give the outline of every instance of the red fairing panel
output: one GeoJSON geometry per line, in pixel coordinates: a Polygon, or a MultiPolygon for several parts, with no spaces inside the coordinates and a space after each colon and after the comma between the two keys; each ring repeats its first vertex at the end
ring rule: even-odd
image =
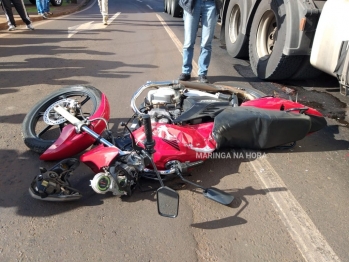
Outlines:
{"type": "MultiPolygon", "coordinates": [[[[153,138],[155,141],[155,149],[156,151],[153,156],[154,161],[158,169],[165,169],[165,165],[168,161],[175,160],[182,162],[188,161],[192,162],[200,160],[205,160],[216,148],[216,143],[211,135],[213,126],[213,122],[209,123],[206,123],[195,125],[180,126],[167,124],[161,124],[157,123],[152,124],[153,138]]],[[[144,129],[142,127],[133,132],[137,145],[144,147],[143,142],[145,139],[144,129]]]]}
{"type": "MultiPolygon", "coordinates": [[[[248,101],[241,104],[241,106],[248,106],[266,109],[277,110],[281,110],[281,109],[285,111],[289,109],[296,108],[302,108],[306,107],[309,108],[305,113],[308,115],[320,116],[321,117],[323,116],[320,112],[315,109],[306,106],[297,102],[292,102],[294,101],[273,97],[264,97],[257,99],[248,101]]],[[[300,111],[295,110],[294,113],[298,113],[300,111]]]]}
{"type": "Polygon", "coordinates": [[[110,166],[111,162],[116,158],[119,153],[119,149],[116,147],[105,147],[105,146],[101,144],[85,153],[80,157],[80,161],[84,163],[88,166],[96,173],[103,171],[102,167],[106,167],[110,166]]]}
{"type": "MultiPolygon", "coordinates": [[[[41,160],[49,161],[58,160],[70,157],[75,155],[81,152],[90,146],[94,143],[95,139],[86,133],[85,132],[80,134],[76,133],[74,125],[69,124],[62,129],[62,132],[59,137],[40,157],[41,160]]],[[[90,119],[97,118],[104,118],[109,122],[110,114],[110,108],[109,103],[105,95],[102,94],[101,102],[100,106],[92,116],[90,116],[90,119]]],[[[91,123],[90,128],[98,134],[102,133],[106,126],[104,121],[100,120],[91,123]]]]}

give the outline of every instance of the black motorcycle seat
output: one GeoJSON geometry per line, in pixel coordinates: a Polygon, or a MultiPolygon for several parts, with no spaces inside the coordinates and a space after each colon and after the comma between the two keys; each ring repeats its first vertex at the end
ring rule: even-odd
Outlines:
{"type": "Polygon", "coordinates": [[[274,110],[270,110],[251,107],[229,107],[224,110],[214,118],[213,136],[217,144],[217,149],[229,147],[230,148],[259,149],[266,149],[287,144],[296,141],[303,139],[309,132],[311,127],[311,121],[309,116],[303,114],[274,110]]]}

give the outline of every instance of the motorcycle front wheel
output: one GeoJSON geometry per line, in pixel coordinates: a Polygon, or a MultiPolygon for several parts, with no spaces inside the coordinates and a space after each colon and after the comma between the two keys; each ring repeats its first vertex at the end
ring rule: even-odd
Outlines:
{"type": "MultiPolygon", "coordinates": [[[[84,117],[92,116],[100,106],[102,94],[99,90],[91,86],[74,85],[76,86],[69,86],[58,90],[50,94],[35,105],[27,114],[22,124],[22,137],[27,147],[33,151],[41,154],[47,150],[56,140],[59,136],[63,127],[68,123],[63,123],[55,125],[46,124],[43,119],[45,111],[54,103],[63,99],[74,99],[80,103],[84,117]]],[[[78,118],[82,118],[77,116],[78,118]]]]}

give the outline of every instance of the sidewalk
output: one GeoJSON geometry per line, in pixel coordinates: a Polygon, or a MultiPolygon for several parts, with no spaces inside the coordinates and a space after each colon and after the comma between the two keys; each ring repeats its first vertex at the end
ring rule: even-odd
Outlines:
{"type": "MultiPolygon", "coordinates": [[[[63,4],[60,6],[56,6],[50,5],[50,11],[54,14],[48,17],[55,17],[69,14],[77,11],[83,8],[89,1],[90,0],[75,0],[78,2],[76,3],[67,3],[66,0],[62,0],[63,4]]],[[[35,21],[42,21],[43,19],[42,17],[38,15],[36,6],[28,2],[28,5],[25,0],[26,9],[32,22],[34,22],[34,28],[35,26],[35,21]]],[[[0,8],[0,30],[7,30],[8,28],[7,21],[4,13],[1,7],[0,8]]],[[[24,25],[24,24],[20,17],[17,13],[14,7],[13,10],[14,17],[16,21],[16,25],[19,26],[24,25]]]]}

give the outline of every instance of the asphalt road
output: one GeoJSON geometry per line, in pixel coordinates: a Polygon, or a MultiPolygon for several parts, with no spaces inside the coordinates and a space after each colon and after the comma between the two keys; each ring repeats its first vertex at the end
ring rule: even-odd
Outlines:
{"type": "MultiPolygon", "coordinates": [[[[231,261],[349,261],[348,246],[349,232],[347,207],[349,203],[348,185],[349,133],[346,124],[347,99],[336,92],[336,83],[329,77],[295,83],[271,83],[260,81],[253,76],[247,62],[230,58],[218,38],[214,39],[214,51],[209,73],[209,81],[217,83],[228,83],[243,87],[253,87],[269,94],[285,95],[282,90],[286,86],[297,91],[299,101],[315,106],[327,116],[328,127],[299,141],[294,149],[265,151],[262,158],[254,158],[251,152],[239,151],[230,158],[209,160],[193,172],[190,179],[206,187],[215,186],[243,199],[239,208],[223,206],[203,197],[200,191],[188,186],[178,189],[180,196],[180,211],[176,220],[157,216],[155,192],[137,192],[129,198],[122,199],[107,195],[97,195],[88,185],[94,174],[86,167],[82,166],[76,171],[72,183],[85,194],[81,201],[69,203],[53,203],[34,200],[28,195],[28,187],[40,166],[51,167],[54,163],[41,162],[36,154],[27,149],[21,139],[21,124],[28,110],[38,101],[53,91],[68,85],[87,84],[97,87],[107,95],[111,104],[111,125],[115,131],[119,122],[131,117],[130,98],[134,91],[148,80],[156,81],[177,79],[181,71],[180,43],[183,35],[183,21],[163,13],[163,3],[159,0],[109,1],[110,25],[102,26],[97,2],[93,1],[85,10],[71,15],[36,23],[34,32],[18,30],[9,34],[0,32],[0,100],[3,109],[0,115],[0,156],[2,160],[0,167],[0,261],[231,261]]],[[[199,47],[194,51],[197,59],[199,47]]]]}

